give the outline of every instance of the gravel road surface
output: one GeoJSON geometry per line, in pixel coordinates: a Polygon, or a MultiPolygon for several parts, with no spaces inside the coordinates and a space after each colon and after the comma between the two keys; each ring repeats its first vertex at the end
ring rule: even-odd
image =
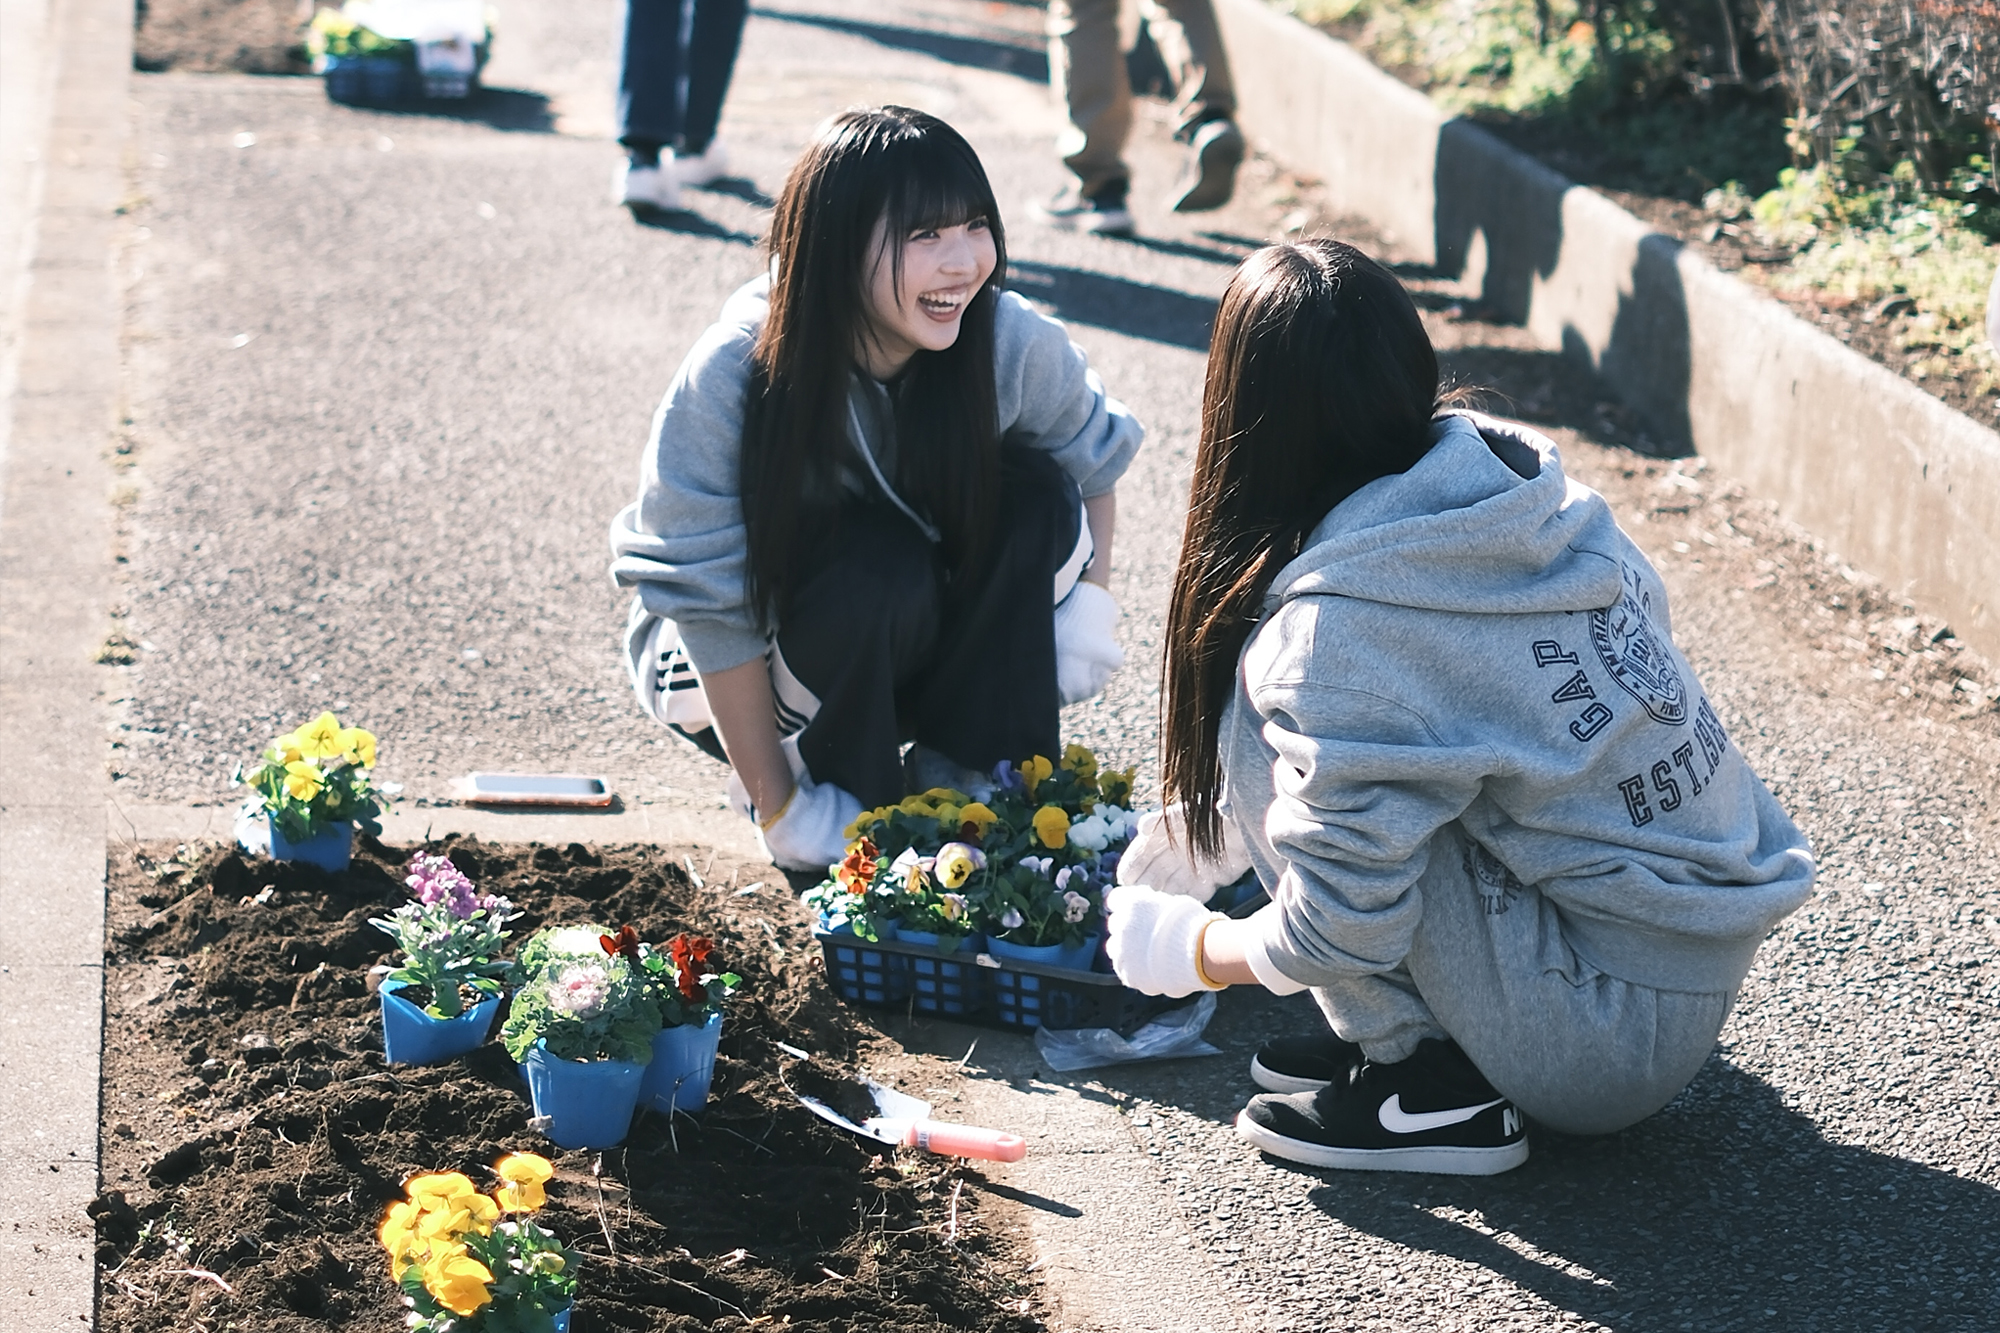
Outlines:
{"type": "MultiPolygon", "coordinates": [[[[689,197],[695,212],[641,227],[607,203],[611,10],[504,0],[489,94],[459,117],[358,111],[328,104],[311,80],[137,75],[129,245],[127,489],[120,491],[129,586],[112,624],[136,660],[106,669],[121,802],[222,803],[233,762],[322,705],[383,734],[384,772],[423,802],[474,766],[605,771],[628,800],[714,810],[723,775],[640,720],[616,659],[622,600],[605,581],[604,525],[632,490],[648,415],[681,356],[732,288],[755,272],[762,207],[814,120],[844,105],[895,100],[947,115],[979,148],[1007,208],[1017,286],[1065,318],[1111,387],[1148,423],[1148,446],[1122,489],[1116,579],[1130,661],[1109,695],[1066,718],[1071,736],[1153,772],[1157,641],[1195,432],[1206,321],[1236,259],[1289,224],[1338,225],[1341,209],[1265,161],[1250,164],[1236,205],[1198,220],[1163,211],[1178,161],[1160,106],[1148,106],[1135,149],[1141,241],[1067,237],[1036,228],[1020,205],[1060,185],[1034,5],[963,0],[782,0],[756,9],[725,123],[741,178],[689,197]]],[[[1262,1035],[1314,1021],[1303,1003],[1230,993],[1211,1032],[1227,1057],[1053,1080],[1119,1100],[1184,1222],[1153,1262],[1210,1273],[1246,1329],[1989,1330],[2000,1328],[2000,1057],[1994,1053],[2000,838],[1988,803],[2000,765],[1999,676],[1923,615],[1694,460],[1648,459],[1644,426],[1608,404],[1603,388],[1413,268],[1407,271],[1456,376],[1493,387],[1558,438],[1572,473],[1605,491],[1670,583],[1679,633],[1732,735],[1801,821],[1822,857],[1821,892],[1767,944],[1715,1057],[1683,1098],[1632,1131],[1592,1142],[1543,1134],[1521,1171],[1483,1181],[1296,1171],[1250,1154],[1227,1127],[1250,1087],[1244,1061],[1262,1035]]]]}

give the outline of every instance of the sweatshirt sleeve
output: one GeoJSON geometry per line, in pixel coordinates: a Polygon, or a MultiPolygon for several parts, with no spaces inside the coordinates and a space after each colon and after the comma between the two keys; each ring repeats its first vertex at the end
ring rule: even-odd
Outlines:
{"type": "Polygon", "coordinates": [[[1076,482],[1086,498],[1109,492],[1129,465],[1143,438],[1143,428],[1127,408],[1109,394],[1061,323],[1040,314],[1019,294],[1001,291],[995,313],[997,403],[1002,434],[1010,441],[1049,452],[1076,482]]]}
{"type": "Polygon", "coordinates": [[[639,495],[611,524],[612,577],[619,586],[635,588],[647,612],[674,620],[696,670],[718,672],[763,654],[767,644],[747,601],[747,537],[740,493],[739,466],[745,397],[755,336],[742,327],[721,323],[710,328],[687,356],[656,413],[644,457],[639,495]]]}
{"type": "Polygon", "coordinates": [[[1328,984],[1345,976],[1386,972],[1402,964],[1423,911],[1418,884],[1428,866],[1433,834],[1465,811],[1494,767],[1494,754],[1484,745],[1454,746],[1444,743],[1419,714],[1398,702],[1361,690],[1306,680],[1267,683],[1251,695],[1266,741],[1276,752],[1265,832],[1280,870],[1271,907],[1257,914],[1256,951],[1281,973],[1304,985],[1328,984]]]}

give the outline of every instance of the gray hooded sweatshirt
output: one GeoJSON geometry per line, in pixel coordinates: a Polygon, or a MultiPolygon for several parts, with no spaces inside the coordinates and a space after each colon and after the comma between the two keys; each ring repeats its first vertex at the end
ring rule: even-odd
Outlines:
{"type": "Polygon", "coordinates": [[[1660,579],[1597,493],[1565,477],[1553,442],[1523,427],[1457,414],[1436,423],[1434,447],[1407,473],[1374,481],[1335,507],[1310,535],[1303,553],[1274,578],[1261,623],[1240,658],[1238,691],[1220,731],[1229,805],[1274,902],[1258,914],[1253,960],[1308,986],[1394,970],[1402,963],[1424,910],[1418,885],[1444,827],[1456,821],[1465,836],[1465,868],[1481,893],[1500,900],[1533,884],[1557,909],[1570,947],[1603,973],[1647,987],[1700,993],[1735,990],[1766,932],[1810,896],[1814,867],[1805,839],[1736,749],[1672,638],[1660,579]]]}
{"type": "MultiPolygon", "coordinates": [[[[740,450],[753,347],[768,310],[768,276],[760,276],[737,291],[685,359],[654,417],[638,497],[611,522],[612,577],[619,586],[636,588],[643,614],[672,620],[697,671],[720,672],[765,653],[768,640],[748,605],[746,586],[747,539],[740,494],[740,450]]],[[[1063,327],[1014,293],[1000,292],[994,315],[998,423],[1005,442],[1046,451],[1075,479],[1086,499],[1112,490],[1139,447],[1143,433],[1137,420],[1111,396],[1063,327]]],[[[867,492],[867,474],[885,490],[895,471],[893,416],[885,388],[857,371],[850,386],[849,434],[861,437],[844,479],[852,490],[867,492]]]]}

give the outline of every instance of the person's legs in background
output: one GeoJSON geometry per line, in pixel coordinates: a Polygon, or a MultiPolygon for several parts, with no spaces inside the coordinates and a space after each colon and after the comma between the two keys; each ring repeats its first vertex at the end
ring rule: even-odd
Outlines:
{"type": "Polygon", "coordinates": [[[1075,185],[1041,211],[1046,221],[1070,229],[1108,234],[1129,234],[1133,222],[1126,201],[1130,175],[1122,155],[1132,122],[1132,99],[1118,22],[1118,0],[1050,0],[1047,27],[1052,88],[1067,108],[1070,123],[1059,140],[1065,166],[1075,178],[1075,185]]]}
{"type": "Polygon", "coordinates": [[[683,0],[625,0],[619,52],[620,79],[617,104],[618,140],[628,153],[614,180],[614,201],[627,207],[671,210],[679,207],[678,186],[669,164],[662,164],[661,153],[680,139],[682,127],[683,0]]]}
{"type": "Polygon", "coordinates": [[[674,147],[673,168],[678,185],[693,186],[705,185],[723,177],[728,171],[727,154],[716,133],[748,15],[748,0],[687,0],[691,8],[683,70],[680,136],[674,147]]]}
{"type": "Polygon", "coordinates": [[[1245,152],[1244,140],[1234,121],[1237,97],[1211,0],[1141,0],[1141,10],[1151,36],[1176,86],[1176,136],[1191,147],[1191,156],[1172,207],[1177,212],[1207,211],[1224,205],[1233,193],[1234,176],[1245,152]]]}

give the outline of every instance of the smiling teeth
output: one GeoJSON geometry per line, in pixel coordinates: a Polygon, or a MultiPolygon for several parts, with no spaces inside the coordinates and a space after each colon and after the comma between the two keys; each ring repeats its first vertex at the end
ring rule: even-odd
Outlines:
{"type": "Polygon", "coordinates": [[[948,295],[930,294],[923,294],[918,297],[919,304],[931,309],[942,310],[954,309],[963,303],[964,297],[959,294],[948,295]]]}

